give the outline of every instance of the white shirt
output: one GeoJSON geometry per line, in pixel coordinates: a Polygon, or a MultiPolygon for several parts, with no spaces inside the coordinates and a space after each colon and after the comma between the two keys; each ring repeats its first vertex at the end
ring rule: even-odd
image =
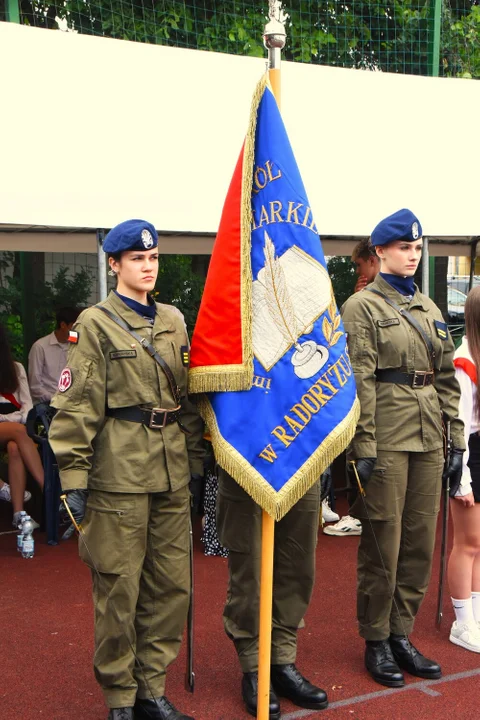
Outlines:
{"type": "MultiPolygon", "coordinates": [[[[456,367],[455,374],[460,386],[459,417],[463,420],[465,428],[465,441],[466,449],[463,456],[463,464],[462,477],[457,496],[465,496],[471,492],[471,476],[470,469],[467,464],[469,459],[469,438],[472,433],[477,433],[480,429],[480,421],[476,398],[477,392],[476,386],[467,374],[462,368],[456,367]]],[[[466,345],[466,337],[463,341],[466,345]]]]}
{"type": "MultiPolygon", "coordinates": [[[[20,409],[6,415],[0,414],[0,422],[15,422],[25,424],[28,413],[32,407],[32,400],[30,394],[27,377],[25,370],[21,364],[17,362],[14,362],[19,382],[19,386],[13,394],[16,399],[21,406],[20,409]]],[[[0,402],[11,402],[0,393],[0,394],[0,402]]]]}
{"type": "Polygon", "coordinates": [[[29,354],[28,365],[28,373],[32,398],[34,403],[45,402],[49,402],[57,390],[59,379],[61,374],[67,363],[67,359],[68,343],[60,343],[57,339],[53,331],[51,334],[39,339],[33,344],[29,354]]]}

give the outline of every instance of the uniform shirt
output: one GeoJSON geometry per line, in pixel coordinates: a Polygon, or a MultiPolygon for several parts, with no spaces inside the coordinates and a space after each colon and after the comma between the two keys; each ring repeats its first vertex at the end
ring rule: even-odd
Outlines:
{"type": "Polygon", "coordinates": [[[185,360],[189,344],[182,315],[168,306],[157,304],[154,325],[129,307],[112,291],[107,300],[101,303],[154,346],[173,372],[181,394],[181,422],[188,431],[187,436],[176,422],[161,429],[151,429],[143,424],[109,417],[105,409],[140,406],[170,409],[175,407],[175,400],[163,370],[134,338],[115,323],[96,306],[81,313],[75,326],[79,341],[69,349],[67,366],[60,384],[63,389],[52,398],[52,406],[58,409],[49,431],[49,440],[59,465],[62,488],[66,490],[86,488],[110,492],[138,493],[176,490],[188,484],[191,474],[203,474],[203,423],[187,396],[188,364],[185,360]]]}
{"type": "Polygon", "coordinates": [[[32,398],[34,403],[45,402],[49,402],[57,390],[58,382],[62,371],[66,365],[68,348],[69,343],[60,343],[57,339],[54,332],[38,340],[33,344],[29,354],[28,363],[28,368],[29,380],[32,398]]]}
{"type": "Polygon", "coordinates": [[[413,298],[403,296],[378,275],[370,286],[377,289],[398,305],[408,310],[422,327],[433,343],[435,354],[434,366],[435,374],[434,384],[418,389],[406,385],[376,382],[375,369],[392,369],[410,373],[431,370],[429,353],[419,333],[379,296],[365,289],[350,297],[343,306],[342,311],[351,363],[353,368],[361,407],[361,413],[352,445],[354,457],[377,457],[377,450],[423,452],[439,449],[443,446],[442,411],[451,422],[451,437],[456,448],[463,449],[465,445],[462,421],[458,419],[458,405],[460,392],[453,365],[454,345],[445,325],[440,311],[433,301],[416,289],[413,298]]]}
{"type": "MultiPolygon", "coordinates": [[[[32,407],[32,401],[25,370],[21,364],[17,362],[14,363],[19,383],[19,385],[17,389],[13,394],[21,407],[20,409],[6,415],[0,414],[0,422],[15,422],[25,424],[28,413],[32,407]]],[[[0,394],[0,402],[5,403],[10,402],[7,398],[0,394]]]]}
{"type": "MultiPolygon", "coordinates": [[[[463,458],[463,464],[462,477],[459,489],[456,495],[461,496],[468,495],[471,491],[471,473],[468,465],[469,455],[469,447],[468,443],[470,435],[474,433],[478,433],[480,429],[480,421],[477,403],[477,390],[476,385],[465,371],[460,367],[456,367],[455,371],[460,388],[459,417],[463,420],[465,429],[464,432],[466,449],[463,458]]],[[[456,351],[456,357],[459,356],[471,358],[468,348],[467,338],[464,336],[461,347],[456,351]]]]}

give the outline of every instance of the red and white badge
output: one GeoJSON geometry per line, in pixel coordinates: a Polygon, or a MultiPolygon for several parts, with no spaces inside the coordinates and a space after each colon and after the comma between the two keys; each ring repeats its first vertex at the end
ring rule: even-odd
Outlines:
{"type": "Polygon", "coordinates": [[[58,387],[59,392],[65,392],[71,387],[73,380],[71,369],[67,366],[62,372],[59,380],[58,387]]]}

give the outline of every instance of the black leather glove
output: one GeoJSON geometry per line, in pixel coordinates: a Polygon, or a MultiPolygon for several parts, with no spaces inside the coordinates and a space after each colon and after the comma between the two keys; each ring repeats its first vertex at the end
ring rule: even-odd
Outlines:
{"type": "Polygon", "coordinates": [[[322,503],[330,494],[332,486],[332,475],[331,466],[330,466],[322,473],[320,481],[320,499],[322,503]]]}
{"type": "Polygon", "coordinates": [[[458,490],[462,478],[463,458],[464,450],[453,448],[451,451],[448,464],[444,469],[442,477],[443,489],[449,488],[449,493],[450,497],[454,497],[458,490]]]}
{"type": "MultiPolygon", "coordinates": [[[[66,501],[71,512],[77,524],[80,525],[85,515],[88,492],[87,490],[81,490],[76,489],[72,490],[66,491],[66,501]]],[[[62,499],[59,509],[59,517],[60,525],[68,525],[66,530],[61,539],[65,540],[73,535],[75,529],[62,499]]]]}
{"type": "Polygon", "coordinates": [[[193,514],[202,515],[203,513],[203,506],[204,484],[204,479],[203,475],[197,474],[192,474],[191,479],[189,485],[191,496],[191,506],[193,514]]]}
{"type": "MultiPolygon", "coordinates": [[[[366,486],[373,472],[376,462],[376,458],[358,458],[355,462],[356,469],[361,483],[363,488],[366,486]]],[[[357,481],[355,473],[352,467],[353,482],[355,487],[357,487],[357,481]]]]}

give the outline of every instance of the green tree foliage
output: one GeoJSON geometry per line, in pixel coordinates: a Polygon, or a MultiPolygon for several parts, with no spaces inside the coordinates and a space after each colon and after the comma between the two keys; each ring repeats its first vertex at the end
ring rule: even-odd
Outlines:
{"type": "Polygon", "coordinates": [[[205,280],[192,269],[192,256],[176,255],[164,255],[160,257],[159,273],[154,294],[156,301],[176,306],[184,315],[186,324],[190,334],[194,328],[202,294],[205,280]]]}
{"type": "Polygon", "coordinates": [[[343,304],[353,293],[356,280],[356,276],[354,267],[349,256],[335,256],[328,259],[327,263],[327,267],[331,280],[338,308],[340,308],[343,304]]]}
{"type": "MultiPolygon", "coordinates": [[[[86,269],[82,269],[70,276],[69,268],[61,267],[50,282],[41,282],[36,285],[34,295],[34,307],[30,310],[34,315],[35,326],[37,337],[43,336],[53,331],[55,327],[55,311],[62,307],[75,305],[79,307],[87,306],[92,287],[92,278],[86,269]]],[[[18,263],[18,254],[3,251],[0,255],[0,321],[7,329],[12,349],[15,357],[18,361],[23,362],[24,356],[24,341],[23,324],[21,314],[21,295],[22,291],[18,263]]]]}
{"type": "MultiPolygon", "coordinates": [[[[52,28],[57,27],[57,18],[65,21],[70,29],[84,33],[138,41],[253,56],[264,56],[262,37],[268,6],[267,0],[191,0],[184,2],[176,0],[49,0],[20,0],[23,23],[52,28]]],[[[333,0],[285,0],[283,4],[286,15],[287,43],[284,53],[285,60],[417,74],[428,75],[428,56],[433,40],[430,19],[434,0],[353,0],[349,3],[333,0]]],[[[442,33],[441,66],[443,73],[450,76],[480,78],[479,15],[478,0],[444,0],[442,33]]]]}

